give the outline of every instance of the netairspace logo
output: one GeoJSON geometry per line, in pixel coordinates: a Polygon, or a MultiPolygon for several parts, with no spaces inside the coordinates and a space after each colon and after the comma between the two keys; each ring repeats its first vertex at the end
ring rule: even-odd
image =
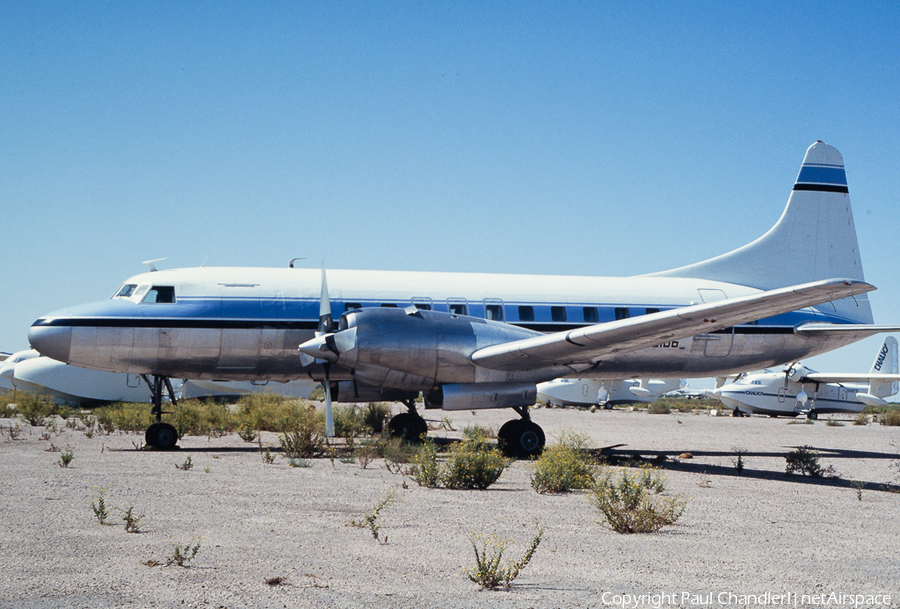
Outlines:
{"type": "Polygon", "coordinates": [[[828,607],[856,609],[885,607],[892,606],[892,596],[888,594],[851,594],[835,592],[812,594],[800,594],[793,592],[766,592],[759,594],[751,594],[728,592],[715,592],[695,593],[683,591],[648,594],[635,594],[603,592],[600,599],[603,606],[624,609],[661,609],[665,607],[806,607],[828,607]]]}

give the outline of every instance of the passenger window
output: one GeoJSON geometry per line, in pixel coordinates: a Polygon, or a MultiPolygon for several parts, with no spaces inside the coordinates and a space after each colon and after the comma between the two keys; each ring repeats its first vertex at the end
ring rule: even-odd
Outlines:
{"type": "Polygon", "coordinates": [[[388,308],[397,308],[398,305],[394,303],[383,303],[379,306],[383,307],[388,308]]]}
{"type": "Polygon", "coordinates": [[[557,322],[563,322],[567,320],[566,310],[565,307],[559,306],[551,306],[551,317],[552,321],[557,322]]]}
{"type": "Polygon", "coordinates": [[[466,305],[462,304],[455,303],[451,303],[449,306],[450,313],[456,315],[467,315],[467,310],[466,305]]]}
{"type": "Polygon", "coordinates": [[[142,302],[145,303],[176,303],[174,286],[153,286],[144,298],[142,302]]]}
{"type": "Polygon", "coordinates": [[[485,305],[486,313],[485,317],[489,320],[502,321],[503,317],[501,305],[485,305]]]}
{"type": "Polygon", "coordinates": [[[534,321],[534,310],[532,306],[518,306],[518,316],[520,321],[525,321],[529,322],[534,321]]]}
{"type": "Polygon", "coordinates": [[[583,310],[584,317],[584,321],[588,323],[597,323],[599,320],[599,315],[597,307],[584,307],[583,310]]]}
{"type": "Polygon", "coordinates": [[[362,307],[360,303],[358,303],[346,302],[344,308],[345,312],[353,310],[361,309],[362,307]]]}
{"type": "Polygon", "coordinates": [[[645,310],[645,314],[650,314],[659,313],[661,309],[657,308],[646,308],[645,310]]]}
{"type": "Polygon", "coordinates": [[[432,309],[431,305],[422,303],[414,303],[416,308],[420,310],[430,310],[432,309]]]}
{"type": "Polygon", "coordinates": [[[615,319],[617,320],[628,319],[630,316],[629,309],[621,307],[616,307],[614,311],[615,311],[615,319]]]}

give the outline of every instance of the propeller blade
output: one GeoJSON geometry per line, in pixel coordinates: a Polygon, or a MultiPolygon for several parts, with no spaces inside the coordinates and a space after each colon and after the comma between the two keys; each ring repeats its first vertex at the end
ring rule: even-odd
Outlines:
{"type": "Polygon", "coordinates": [[[317,332],[317,336],[323,335],[332,331],[334,326],[331,310],[330,300],[328,292],[325,262],[322,263],[322,280],[320,298],[319,323],[317,332]]]}
{"type": "Polygon", "coordinates": [[[324,386],[325,392],[326,430],[325,435],[330,438],[335,436],[332,401],[330,385],[329,372],[330,365],[326,364],[325,367],[325,382],[324,386]]]}

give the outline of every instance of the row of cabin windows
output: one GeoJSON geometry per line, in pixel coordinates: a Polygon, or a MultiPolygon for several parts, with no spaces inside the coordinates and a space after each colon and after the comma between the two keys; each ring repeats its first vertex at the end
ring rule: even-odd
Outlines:
{"type": "MultiPolygon", "coordinates": [[[[486,304],[484,316],[486,320],[503,321],[504,317],[503,305],[486,304]]],[[[535,314],[534,307],[530,305],[518,305],[517,310],[519,322],[535,322],[535,314]]],[[[564,322],[568,321],[567,307],[562,306],[550,306],[551,320],[555,322],[564,322]]],[[[583,321],[587,323],[596,323],[600,321],[599,309],[595,307],[582,307],[583,321]]],[[[448,308],[450,313],[456,315],[468,315],[467,305],[463,303],[456,303],[450,302],[448,308]]],[[[616,320],[628,319],[631,315],[630,309],[625,307],[614,307],[614,315],[616,320]]],[[[345,312],[362,308],[361,303],[355,303],[347,302],[344,308],[345,312]]],[[[432,305],[424,303],[414,303],[416,308],[423,310],[432,310],[432,305]]],[[[659,313],[660,308],[645,308],[645,314],[659,313]]],[[[382,303],[380,307],[398,307],[397,303],[382,303]]]]}

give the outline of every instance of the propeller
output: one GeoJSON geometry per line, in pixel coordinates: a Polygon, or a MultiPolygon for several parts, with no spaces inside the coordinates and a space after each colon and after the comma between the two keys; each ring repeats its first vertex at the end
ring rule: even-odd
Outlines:
{"type": "Polygon", "coordinates": [[[322,363],[324,371],[324,384],[326,419],[326,437],[334,437],[333,407],[330,384],[330,371],[331,363],[337,359],[337,349],[333,347],[334,339],[333,331],[334,327],[328,290],[325,264],[323,263],[318,326],[314,338],[300,345],[300,355],[301,365],[305,367],[315,363],[322,363]],[[315,345],[311,349],[310,345],[315,345]]]}

